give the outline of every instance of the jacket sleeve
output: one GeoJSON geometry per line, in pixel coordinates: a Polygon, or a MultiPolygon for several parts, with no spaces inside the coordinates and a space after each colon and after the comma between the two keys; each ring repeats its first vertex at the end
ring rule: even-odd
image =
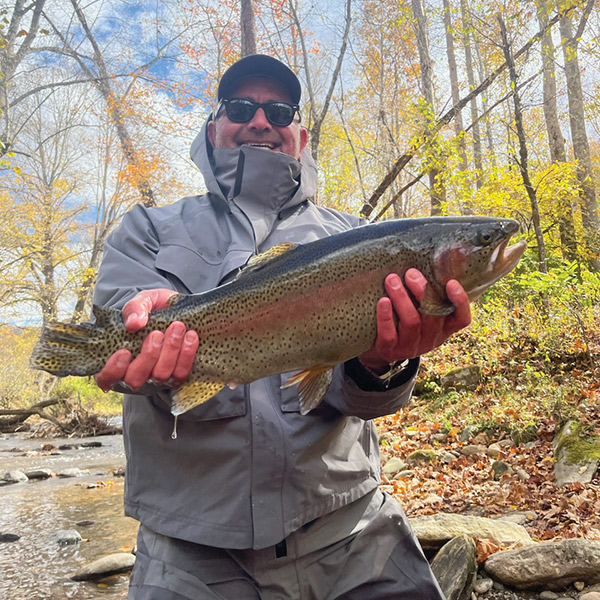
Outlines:
{"type": "Polygon", "coordinates": [[[103,261],[100,267],[94,293],[93,303],[119,309],[139,291],[158,288],[174,288],[171,282],[157,270],[155,265],[159,247],[159,242],[154,228],[147,214],[147,209],[138,205],[125,215],[120,226],[110,235],[105,245],[103,261]]]}
{"type": "Polygon", "coordinates": [[[371,374],[362,367],[357,365],[359,360],[355,359],[337,367],[334,371],[334,376],[332,384],[324,399],[329,404],[347,416],[354,416],[367,420],[394,413],[409,403],[413,389],[420,361],[416,359],[410,360],[405,368],[389,381],[385,381],[371,374]]]}

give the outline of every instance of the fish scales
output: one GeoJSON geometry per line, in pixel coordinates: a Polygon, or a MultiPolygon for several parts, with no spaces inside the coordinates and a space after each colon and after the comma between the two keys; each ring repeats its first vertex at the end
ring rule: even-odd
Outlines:
{"type": "Polygon", "coordinates": [[[452,278],[458,279],[471,297],[475,297],[516,265],[525,248],[524,241],[507,248],[508,239],[519,229],[516,221],[483,217],[438,217],[389,221],[359,228],[303,245],[276,247],[252,263],[232,282],[201,294],[174,296],[171,307],[151,313],[148,325],[134,335],[125,332],[120,311],[95,307],[96,324],[71,325],[56,323],[46,325],[32,357],[32,366],[60,375],[88,375],[98,372],[112,353],[123,346],[137,355],[145,336],[154,329],[164,330],[176,319],[198,332],[200,344],[188,382],[174,393],[174,414],[179,414],[210,398],[227,383],[247,383],[272,374],[301,370],[300,375],[290,381],[298,382],[305,413],[318,404],[331,379],[331,369],[337,364],[359,355],[370,347],[376,337],[376,307],[378,299],[385,294],[384,279],[391,271],[403,275],[409,267],[419,268],[430,284],[420,310],[425,314],[447,314],[454,309],[445,296],[445,283],[452,278]]]}

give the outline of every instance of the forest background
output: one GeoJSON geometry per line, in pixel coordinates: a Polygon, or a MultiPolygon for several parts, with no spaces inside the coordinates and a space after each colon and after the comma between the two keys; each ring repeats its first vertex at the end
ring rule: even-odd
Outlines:
{"type": "MultiPolygon", "coordinates": [[[[518,268],[473,306],[474,324],[425,360],[416,408],[379,424],[395,452],[402,454],[401,428],[456,436],[466,428],[518,441],[545,440],[572,418],[590,454],[600,459],[597,388],[600,290],[597,186],[600,164],[600,11],[594,0],[495,0],[484,2],[460,0],[326,0],[317,4],[307,0],[91,0],[0,0],[0,344],[0,415],[59,400],[43,414],[66,432],[74,415],[119,411],[119,395],[102,393],[92,381],[78,377],[61,380],[28,369],[27,361],[43,320],[85,320],[104,241],[133,204],[160,205],[203,192],[203,180],[188,157],[189,146],[213,106],[219,77],[241,55],[256,51],[274,55],[291,66],[303,81],[302,117],[320,173],[319,203],[375,219],[448,214],[494,215],[518,219],[529,247],[518,268]],[[475,392],[448,391],[440,385],[441,376],[450,369],[475,365],[483,375],[475,392]]],[[[600,538],[600,530],[563,518],[553,529],[600,538]]],[[[394,482],[394,491],[413,503],[430,496],[430,491],[394,482]]],[[[532,457],[532,469],[550,479],[545,455],[532,457]]],[[[508,485],[503,502],[517,502],[518,489],[508,485]]]]}

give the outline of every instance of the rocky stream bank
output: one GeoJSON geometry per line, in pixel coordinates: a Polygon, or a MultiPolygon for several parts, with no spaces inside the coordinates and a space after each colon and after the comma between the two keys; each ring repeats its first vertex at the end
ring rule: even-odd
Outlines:
{"type": "MultiPolygon", "coordinates": [[[[126,598],[127,575],[134,564],[135,523],[122,516],[123,454],[120,436],[98,439],[64,440],[33,440],[12,434],[0,437],[0,491],[6,508],[0,522],[0,564],[6,566],[0,586],[0,597],[10,600],[80,598],[126,598]],[[35,525],[42,511],[48,513],[42,525],[35,525]],[[54,504],[44,507],[46,498],[54,498],[54,504]],[[37,502],[36,510],[26,506],[37,502]]],[[[583,600],[600,600],[600,541],[589,539],[563,539],[535,541],[527,530],[535,515],[530,511],[510,511],[493,518],[440,511],[434,514],[410,517],[411,523],[420,542],[431,561],[434,572],[449,600],[560,600],[568,598],[583,600]]],[[[391,482],[407,477],[413,465],[388,456],[384,460],[384,488],[393,493],[391,482]]]]}

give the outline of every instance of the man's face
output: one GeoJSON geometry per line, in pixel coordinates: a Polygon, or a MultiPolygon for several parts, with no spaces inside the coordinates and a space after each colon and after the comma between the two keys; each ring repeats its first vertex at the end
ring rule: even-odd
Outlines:
{"type": "MultiPolygon", "coordinates": [[[[224,109],[221,110],[216,120],[208,123],[208,138],[214,148],[237,148],[244,144],[259,146],[273,151],[287,154],[298,160],[307,142],[308,135],[306,129],[299,124],[297,114],[290,126],[282,127],[272,125],[267,119],[262,108],[259,108],[252,119],[245,123],[236,123],[229,120],[224,109]]],[[[285,90],[275,81],[267,78],[253,77],[242,81],[231,97],[236,98],[246,98],[261,103],[272,101],[292,102],[285,90]]]]}

